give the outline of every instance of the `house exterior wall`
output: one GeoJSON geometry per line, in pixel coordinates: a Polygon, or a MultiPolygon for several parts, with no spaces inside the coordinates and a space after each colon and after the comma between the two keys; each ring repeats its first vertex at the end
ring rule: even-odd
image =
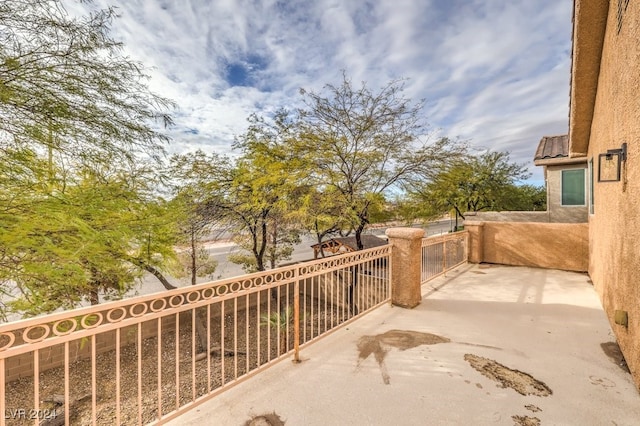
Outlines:
{"type": "MultiPolygon", "coordinates": [[[[588,219],[587,200],[585,196],[585,206],[562,206],[562,170],[584,169],[586,174],[587,163],[583,164],[573,164],[557,166],[546,166],[547,204],[547,209],[549,213],[549,222],[560,223],[586,223],[588,219]]],[[[585,186],[585,195],[588,194],[586,184],[585,186]]],[[[585,183],[589,182],[585,173],[585,183]]]]}
{"type": "MultiPolygon", "coordinates": [[[[587,158],[593,159],[595,172],[594,195],[595,212],[589,215],[589,245],[590,249],[589,274],[598,293],[637,386],[640,388],[640,91],[640,1],[630,1],[622,17],[621,27],[618,32],[618,2],[611,1],[609,6],[595,102],[588,147],[587,158]],[[623,142],[628,142],[628,159],[624,167],[622,182],[597,182],[598,155],[610,149],[620,148],[623,142]],[[628,315],[628,326],[616,324],[614,318],[616,311],[626,311],[628,315]]],[[[580,47],[580,40],[574,38],[574,46],[580,47]]],[[[587,4],[587,0],[576,1],[587,4]]],[[[572,91],[577,86],[573,82],[572,91]]]]}

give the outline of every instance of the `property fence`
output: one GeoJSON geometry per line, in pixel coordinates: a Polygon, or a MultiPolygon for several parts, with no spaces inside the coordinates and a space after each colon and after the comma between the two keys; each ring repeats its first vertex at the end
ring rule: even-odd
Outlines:
{"type": "Polygon", "coordinates": [[[247,377],[292,354],[298,361],[300,348],[390,299],[390,245],[238,277],[31,319],[0,325],[0,401],[2,413],[0,424],[64,424],[98,425],[162,423],[197,405],[247,377]]]}
{"type": "Polygon", "coordinates": [[[422,242],[421,283],[423,284],[441,275],[467,261],[468,245],[468,231],[464,231],[433,237],[423,238],[422,242]]]}

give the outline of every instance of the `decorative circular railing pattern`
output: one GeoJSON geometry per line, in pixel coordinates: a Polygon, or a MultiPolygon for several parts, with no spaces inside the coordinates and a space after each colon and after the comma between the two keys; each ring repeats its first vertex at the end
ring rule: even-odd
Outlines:
{"type": "Polygon", "coordinates": [[[345,269],[372,261],[386,260],[392,251],[389,245],[371,249],[342,255],[249,275],[219,282],[214,282],[194,288],[190,287],[183,288],[166,295],[160,294],[155,298],[144,296],[120,302],[120,306],[97,306],[89,313],[74,314],[73,310],[68,312],[68,317],[56,316],[56,320],[49,320],[44,316],[41,323],[29,322],[29,327],[16,325],[16,329],[0,331],[0,353],[17,346],[42,342],[48,339],[62,337],[66,340],[73,339],[73,334],[85,330],[97,329],[92,334],[98,334],[101,327],[121,322],[127,319],[135,319],[138,323],[145,315],[153,314],[157,317],[158,313],[178,309],[186,305],[193,305],[205,301],[215,302],[215,298],[262,288],[268,288],[318,276],[333,270],[345,269]]]}
{"type": "Polygon", "coordinates": [[[4,333],[0,333],[0,351],[2,351],[10,347],[14,344],[15,340],[15,334],[11,332],[2,332],[4,333]]]}
{"type": "Polygon", "coordinates": [[[119,322],[123,320],[126,316],[126,309],[123,307],[118,307],[116,308],[110,309],[107,313],[106,317],[109,322],[112,323],[119,322]],[[119,316],[113,316],[114,313],[119,313],[119,316]]]}
{"type": "Polygon", "coordinates": [[[96,313],[84,315],[81,319],[80,322],[81,327],[85,329],[89,329],[94,328],[98,326],[102,323],[104,317],[101,312],[96,312],[96,313]]]}
{"type": "Polygon", "coordinates": [[[75,318],[67,318],[55,322],[52,327],[53,333],[60,336],[65,335],[72,333],[76,328],[78,324],[75,318]]]}
{"type": "Polygon", "coordinates": [[[27,328],[23,331],[22,336],[23,340],[27,343],[36,343],[41,341],[48,337],[48,336],[51,331],[51,329],[48,324],[41,324],[33,326],[27,328]],[[40,334],[36,333],[31,332],[35,330],[40,330],[40,334]]]}

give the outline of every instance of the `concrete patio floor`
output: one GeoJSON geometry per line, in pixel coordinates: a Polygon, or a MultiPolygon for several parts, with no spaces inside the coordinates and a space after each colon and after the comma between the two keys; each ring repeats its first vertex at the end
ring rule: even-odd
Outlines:
{"type": "Polygon", "coordinates": [[[640,425],[640,395],[617,358],[615,341],[597,296],[586,274],[532,268],[489,265],[466,265],[423,286],[423,303],[413,310],[384,306],[302,350],[303,363],[281,362],[180,416],[169,425],[242,425],[255,418],[254,425],[269,425],[258,416],[275,413],[287,425],[640,425]],[[438,335],[451,341],[430,345],[438,340],[438,335]],[[525,395],[515,392],[517,382],[525,395]]]}

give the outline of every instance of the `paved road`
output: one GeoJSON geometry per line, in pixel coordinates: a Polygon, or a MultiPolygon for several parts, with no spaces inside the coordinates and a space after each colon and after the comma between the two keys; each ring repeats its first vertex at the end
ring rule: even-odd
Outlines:
{"type": "MultiPolygon", "coordinates": [[[[229,254],[239,251],[238,246],[232,243],[217,243],[211,245],[208,250],[210,254],[218,263],[217,269],[212,277],[204,277],[198,278],[198,283],[214,280],[232,277],[244,274],[244,272],[240,266],[229,261],[228,258],[229,254]]],[[[312,235],[306,235],[302,237],[301,242],[294,247],[292,258],[289,262],[293,262],[307,260],[313,258],[313,250],[310,246],[316,243],[316,238],[312,235]]],[[[149,274],[143,280],[141,284],[132,291],[131,295],[140,294],[148,294],[163,291],[164,287],[157,281],[157,279],[149,274]]],[[[449,232],[452,225],[449,220],[444,220],[433,222],[425,227],[425,235],[430,236],[449,232]]],[[[185,279],[181,280],[170,278],[171,282],[178,286],[185,286],[189,285],[189,280],[185,279]]],[[[387,228],[376,229],[368,230],[367,233],[383,236],[387,228]]]]}
{"type": "MultiPolygon", "coordinates": [[[[214,276],[216,279],[221,278],[227,278],[243,274],[244,272],[241,267],[228,261],[228,255],[238,250],[236,245],[230,243],[213,247],[209,251],[210,255],[218,262],[218,267],[214,276]]],[[[313,250],[310,246],[316,243],[316,238],[312,235],[306,235],[302,237],[301,242],[294,247],[292,258],[289,262],[294,262],[306,260],[313,258],[313,250]]],[[[425,234],[429,236],[448,232],[450,228],[450,222],[447,220],[430,223],[425,230],[425,234]]],[[[387,228],[369,230],[367,233],[383,236],[387,228]]],[[[201,280],[206,282],[206,279],[201,280]]]]}

